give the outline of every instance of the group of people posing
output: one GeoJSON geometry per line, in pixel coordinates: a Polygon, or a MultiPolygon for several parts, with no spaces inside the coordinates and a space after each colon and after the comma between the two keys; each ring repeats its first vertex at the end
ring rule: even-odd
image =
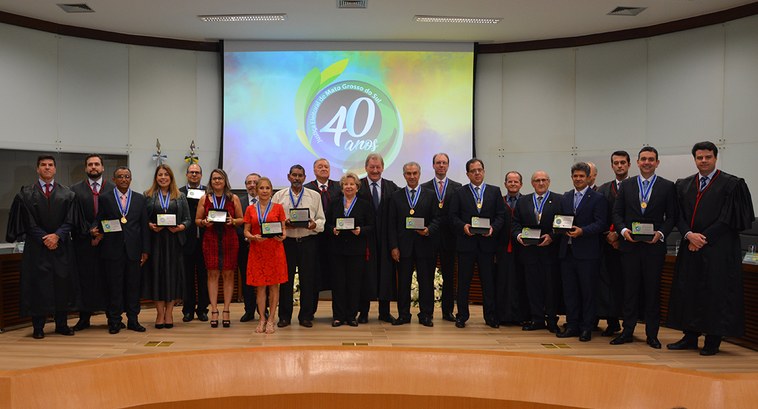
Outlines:
{"type": "Polygon", "coordinates": [[[614,346],[634,341],[633,332],[642,312],[648,346],[662,348],[658,339],[660,278],[666,252],[665,238],[676,228],[682,235],[666,325],[683,330],[685,335],[668,349],[698,349],[698,336],[706,334],[702,355],[716,354],[723,336],[740,336],[744,329],[739,231],[749,228],[754,219],[751,197],[744,180],[716,169],[718,149],[712,142],[701,142],[691,149],[698,172],[675,183],[655,174],[659,161],[655,148],[644,146],[637,155],[638,177],[628,177],[631,157],[622,150],[610,155],[615,179],[597,188],[595,164],[578,162],[569,169],[574,189],[561,194],[550,191],[550,176],[542,170],[531,174],[533,193],[522,195],[522,175],[514,170],[505,174],[505,196],[498,186],[486,184],[484,162],[475,158],[466,162],[467,185],[447,178],[450,157],[443,152],[432,156],[433,178],[420,184],[422,166],[414,161],[403,165],[404,188],[383,177],[383,157],[372,153],[365,159],[366,178],[348,172],[338,181],[330,179],[329,161],[320,158],[313,163],[314,180],[307,183],[305,168],[293,164],[287,176],[291,186],[275,192],[269,179],[253,172],[245,178],[246,194],[233,195],[226,172],[215,168],[203,186],[201,166],[191,163],[186,172],[187,183],[179,189],[170,166],[158,165],[151,186],[143,195],[131,190],[131,170],[121,166],[114,171],[112,181],[105,180],[102,157],[90,154],[85,160],[87,179],[68,188],[55,182],[55,158],[42,155],[37,162],[38,182],[23,188],[14,200],[6,240],[26,239],[22,268],[22,314],[33,316],[33,338],[43,338],[46,316],[54,313],[57,333],[68,335],[88,327],[92,312],[105,310],[112,335],[124,328],[145,332],[138,320],[141,297],[156,302],[155,329],[173,328],[173,304],[182,299],[183,321],[210,321],[210,327],[231,326],[229,311],[236,271],[243,272],[244,322],[259,318],[256,333],[272,333],[291,324],[293,312],[293,281],[297,272],[300,288],[298,324],[312,328],[321,289],[332,289],[332,326],[356,326],[369,320],[370,300],[378,299],[378,319],[396,325],[411,323],[411,280],[415,270],[418,283],[419,324],[434,326],[434,275],[438,259],[443,279],[441,317],[464,329],[469,318],[469,292],[475,264],[481,281],[485,324],[496,329],[502,324],[520,324],[524,331],[547,330],[561,338],[576,337],[589,342],[600,318],[608,319],[605,334],[614,346]],[[65,323],[68,311],[79,311],[79,321],[72,329],[65,323]],[[223,277],[222,310],[218,309],[218,277],[223,277]],[[558,328],[558,315],[566,311],[565,329],[558,328]],[[390,313],[390,301],[396,300],[397,318],[390,313]]]}

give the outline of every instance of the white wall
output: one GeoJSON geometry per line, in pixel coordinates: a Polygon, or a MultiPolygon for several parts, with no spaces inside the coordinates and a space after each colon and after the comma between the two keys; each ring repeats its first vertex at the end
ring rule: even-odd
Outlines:
{"type": "Polygon", "coordinates": [[[656,146],[661,156],[660,175],[672,179],[695,173],[694,163],[686,158],[695,142],[709,139],[719,146],[719,168],[745,178],[753,193],[755,204],[758,197],[758,174],[755,160],[758,154],[758,15],[724,24],[651,38],[574,48],[514,53],[480,55],[477,62],[476,127],[476,151],[487,165],[487,181],[502,186],[502,176],[510,169],[519,170],[526,178],[525,192],[532,192],[528,179],[533,171],[543,169],[550,173],[553,183],[550,190],[561,192],[570,189],[569,167],[576,160],[595,160],[599,167],[599,184],[612,178],[609,162],[610,152],[619,149],[627,150],[634,158],[643,145],[656,146]]]}
{"type": "MultiPolygon", "coordinates": [[[[127,45],[61,36],[13,26],[0,24],[0,123],[0,148],[62,152],[95,152],[113,154],[128,154],[134,178],[133,189],[140,191],[146,189],[152,181],[156,139],[160,139],[162,152],[168,156],[167,162],[177,174],[177,181],[182,183],[187,164],[183,161],[193,139],[198,147],[196,152],[204,169],[211,169],[217,166],[220,146],[221,124],[221,86],[219,57],[217,53],[187,51],[127,45]]],[[[243,188],[242,181],[233,181],[233,187],[243,188]]]]}

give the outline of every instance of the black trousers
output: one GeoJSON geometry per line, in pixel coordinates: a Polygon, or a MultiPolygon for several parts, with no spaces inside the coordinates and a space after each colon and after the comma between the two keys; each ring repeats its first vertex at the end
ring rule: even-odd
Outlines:
{"type": "Polygon", "coordinates": [[[343,322],[355,319],[358,313],[360,297],[363,279],[363,275],[366,268],[366,261],[364,255],[337,255],[331,254],[333,262],[331,282],[333,300],[332,303],[333,320],[339,320],[343,322]]]}
{"type": "Polygon", "coordinates": [[[198,240],[198,245],[193,254],[184,254],[185,278],[185,296],[183,302],[182,312],[185,314],[191,314],[195,312],[208,312],[208,307],[210,303],[207,282],[207,270],[205,265],[201,247],[198,240]],[[197,281],[197,286],[194,282],[197,281]]]}
{"type": "Polygon", "coordinates": [[[141,288],[141,270],[139,261],[129,260],[124,253],[123,258],[110,260],[102,260],[101,264],[106,284],[106,289],[109,299],[107,309],[108,325],[122,322],[122,313],[126,312],[127,319],[132,322],[136,322],[141,308],[140,304],[141,288]]]}
{"type": "Polygon", "coordinates": [[[256,297],[256,292],[255,287],[247,284],[247,264],[249,252],[249,244],[242,237],[239,242],[238,264],[240,275],[240,286],[242,293],[245,313],[253,313],[257,310],[256,297]]]}
{"type": "MultiPolygon", "coordinates": [[[[56,311],[54,315],[55,323],[56,328],[62,328],[67,326],[67,311],[56,311]]],[[[34,329],[43,329],[47,319],[47,316],[43,315],[44,316],[32,316],[32,324],[34,329]]]]}
{"type": "Polygon", "coordinates": [[[424,257],[414,254],[407,257],[401,257],[398,266],[398,297],[397,301],[398,313],[401,318],[410,319],[411,292],[413,268],[415,264],[416,269],[417,281],[419,294],[418,298],[420,310],[418,316],[432,319],[434,310],[434,260],[429,256],[424,257]]]}
{"type": "Polygon", "coordinates": [[[599,273],[599,259],[576,259],[572,253],[569,246],[566,256],[561,262],[561,276],[563,283],[563,291],[566,307],[567,329],[578,329],[582,331],[590,331],[594,328],[597,314],[596,295],[596,289],[599,273]]]}
{"type": "Polygon", "coordinates": [[[288,238],[284,240],[284,246],[288,269],[288,282],[280,284],[279,291],[280,295],[279,306],[279,318],[283,320],[291,320],[293,312],[293,304],[294,278],[296,270],[299,278],[300,293],[298,321],[313,320],[313,306],[317,291],[316,280],[318,243],[315,236],[308,236],[302,239],[288,238]]]}
{"type": "Polygon", "coordinates": [[[456,256],[455,243],[455,236],[449,233],[442,233],[434,258],[435,262],[439,256],[440,265],[440,269],[443,280],[441,299],[442,305],[441,305],[443,314],[452,314],[453,312],[456,297],[455,274],[455,260],[456,256]]]}
{"type": "Polygon", "coordinates": [[[537,323],[551,322],[556,324],[562,290],[557,260],[541,260],[536,263],[532,263],[524,264],[525,281],[531,321],[537,323]]]}
{"type": "Polygon", "coordinates": [[[483,310],[485,322],[490,323],[499,323],[496,310],[495,290],[494,279],[494,253],[478,251],[480,252],[458,252],[458,259],[457,319],[466,322],[469,318],[469,294],[470,286],[473,275],[474,264],[477,264],[483,295],[483,310]]]}
{"type": "Polygon", "coordinates": [[[656,254],[653,245],[645,244],[638,244],[633,246],[633,251],[622,253],[622,265],[624,285],[623,323],[624,333],[633,334],[638,319],[640,298],[642,298],[643,308],[645,319],[645,331],[647,337],[657,337],[660,325],[660,300],[659,295],[660,279],[665,259],[665,254],[656,254]]]}

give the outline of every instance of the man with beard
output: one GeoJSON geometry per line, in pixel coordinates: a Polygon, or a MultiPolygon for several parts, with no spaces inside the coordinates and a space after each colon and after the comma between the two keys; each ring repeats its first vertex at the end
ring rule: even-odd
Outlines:
{"type": "MultiPolygon", "coordinates": [[[[102,275],[99,256],[100,250],[100,243],[103,238],[101,234],[95,235],[88,230],[72,235],[78,268],[82,307],[79,313],[79,321],[72,327],[76,331],[80,331],[90,327],[90,318],[94,311],[105,310],[108,314],[106,295],[106,288],[105,279],[102,275]]],[[[115,187],[113,183],[102,177],[105,169],[102,156],[98,154],[90,154],[85,159],[85,171],[87,178],[71,186],[71,190],[75,193],[79,206],[82,210],[84,220],[88,226],[93,225],[98,213],[98,200],[100,195],[112,192],[115,187]]]]}
{"type": "MultiPolygon", "coordinates": [[[[257,306],[256,301],[255,287],[248,285],[246,280],[247,262],[249,254],[249,243],[244,236],[244,223],[237,227],[238,238],[239,242],[238,261],[239,270],[241,275],[239,283],[242,290],[245,311],[239,322],[247,322],[254,319],[257,306]]],[[[252,173],[246,176],[244,183],[246,192],[239,196],[243,215],[249,206],[257,203],[257,195],[256,191],[257,185],[260,175],[256,173],[252,173]]]]}
{"type": "Polygon", "coordinates": [[[23,187],[15,197],[9,215],[6,241],[10,243],[19,239],[25,241],[24,250],[21,266],[20,293],[20,316],[32,316],[33,339],[45,338],[44,327],[48,314],[54,314],[56,333],[68,336],[74,335],[74,330],[67,325],[67,312],[79,310],[78,297],[79,286],[73,246],[71,240],[71,233],[80,229],[86,231],[86,227],[80,218],[80,211],[74,193],[69,189],[55,181],[56,167],[55,158],[50,155],[40,155],[37,160],[37,168],[38,180],[34,183],[23,187]]]}
{"type": "Polygon", "coordinates": [[[183,322],[193,321],[195,313],[200,321],[207,321],[209,300],[207,271],[202,250],[202,246],[204,229],[195,224],[195,217],[199,201],[206,194],[206,186],[201,184],[202,170],[199,164],[189,164],[186,174],[187,184],[178,189],[186,196],[189,207],[190,224],[187,228],[186,241],[183,247],[184,253],[185,279],[185,297],[183,301],[183,322]]]}
{"type": "Polygon", "coordinates": [[[739,232],[750,227],[755,218],[751,196],[744,179],[726,173],[716,168],[718,149],[711,141],[696,143],[691,150],[698,173],[677,181],[676,186],[680,209],[677,227],[682,234],[682,243],[679,248],[672,287],[667,325],[684,331],[684,338],[666,346],[671,350],[698,349],[698,337],[705,333],[705,343],[699,355],[710,356],[717,354],[723,336],[740,337],[744,332],[744,296],[742,272],[742,262],[739,232]]]}

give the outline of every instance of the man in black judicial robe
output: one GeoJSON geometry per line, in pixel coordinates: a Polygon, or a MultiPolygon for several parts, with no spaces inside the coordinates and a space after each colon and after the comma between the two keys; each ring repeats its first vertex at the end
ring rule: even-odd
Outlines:
{"type": "Polygon", "coordinates": [[[408,186],[394,192],[390,198],[388,228],[388,243],[393,260],[398,264],[398,317],[392,325],[401,325],[411,322],[410,306],[413,268],[415,264],[419,295],[418,299],[420,311],[418,315],[419,323],[427,327],[433,327],[434,297],[434,278],[435,262],[434,258],[439,224],[437,200],[433,191],[420,187],[418,183],[421,170],[420,164],[411,161],[403,166],[403,174],[408,186]],[[423,222],[420,229],[407,229],[407,218],[422,218],[423,222]]]}
{"type": "Polygon", "coordinates": [[[457,236],[456,241],[458,260],[457,314],[455,324],[457,328],[465,328],[469,315],[469,292],[475,262],[477,264],[483,295],[483,313],[486,325],[492,328],[499,328],[499,320],[497,316],[494,276],[494,260],[497,247],[497,237],[503,227],[506,215],[504,202],[499,187],[484,183],[485,170],[482,160],[474,158],[466,162],[466,171],[471,183],[460,188],[453,197],[450,212],[452,223],[457,236]],[[489,219],[490,229],[486,232],[478,235],[472,228],[473,217],[489,219]]]}
{"type": "Polygon", "coordinates": [[[521,248],[513,237],[512,221],[518,200],[522,197],[520,190],[523,186],[521,173],[515,171],[510,171],[505,174],[504,183],[506,194],[503,198],[506,206],[507,221],[501,231],[496,256],[497,261],[496,292],[498,315],[501,324],[522,325],[530,318],[528,299],[526,293],[524,270],[520,258],[519,252],[521,248]]]}
{"type": "Polygon", "coordinates": [[[744,332],[744,299],[742,269],[742,259],[739,232],[750,227],[755,218],[751,196],[744,179],[726,173],[716,168],[718,149],[712,142],[699,142],[692,147],[692,154],[699,173],[677,181],[676,186],[679,204],[678,230],[682,233],[682,240],[676,262],[671,292],[667,325],[684,331],[684,338],[666,346],[672,350],[697,349],[699,336],[705,332],[705,342],[700,354],[706,356],[715,355],[718,351],[723,336],[740,337],[744,332]]]}
{"type": "MultiPolygon", "coordinates": [[[[601,336],[612,336],[621,329],[619,318],[622,314],[623,294],[623,281],[620,248],[620,234],[612,223],[608,231],[603,233],[602,247],[603,255],[598,286],[598,317],[606,319],[607,325],[606,329],[602,332],[601,336]]],[[[611,166],[615,176],[614,180],[605,183],[598,188],[598,192],[604,195],[609,206],[608,214],[612,214],[614,204],[619,193],[621,182],[627,178],[630,165],[630,155],[625,151],[616,151],[611,154],[611,166]]]]}
{"type": "Polygon", "coordinates": [[[462,185],[458,182],[448,178],[447,174],[449,167],[449,156],[445,153],[437,153],[433,157],[434,178],[422,184],[421,187],[434,191],[440,213],[440,228],[434,258],[435,262],[439,256],[440,270],[443,280],[441,299],[442,318],[447,321],[454,322],[456,318],[453,314],[455,299],[455,270],[456,248],[456,236],[449,215],[449,210],[453,195],[462,185]]]}
{"type": "Polygon", "coordinates": [[[368,268],[363,280],[359,310],[358,323],[367,323],[371,299],[378,298],[379,302],[379,312],[378,319],[385,322],[392,323],[396,320],[390,313],[390,301],[395,298],[397,289],[395,265],[390,256],[390,251],[387,245],[387,222],[389,210],[389,199],[393,192],[399,189],[393,181],[383,178],[384,162],[382,156],[377,154],[368,154],[365,163],[366,177],[362,179],[357,196],[371,203],[375,212],[376,222],[374,233],[368,237],[368,268]]]}
{"type": "Polygon", "coordinates": [[[126,166],[115,169],[113,176],[117,189],[105,192],[99,196],[99,212],[92,231],[101,238],[100,253],[102,273],[107,284],[108,304],[108,328],[110,334],[116,334],[121,330],[122,312],[126,312],[128,329],[138,332],[147,331],[139,322],[141,283],[141,268],[147,260],[150,250],[150,236],[145,196],[130,190],[131,172],[126,166]],[[119,224],[122,231],[106,231],[103,221],[111,225],[119,224]]]}
{"type": "Polygon", "coordinates": [[[6,238],[7,242],[25,241],[21,270],[20,296],[21,300],[20,316],[32,316],[33,338],[38,339],[44,338],[44,325],[49,314],[55,314],[55,332],[64,335],[74,335],[74,330],[67,325],[67,312],[80,310],[79,285],[71,234],[87,229],[81,220],[81,215],[74,192],[54,181],[56,169],[55,158],[49,155],[43,155],[37,158],[38,181],[22,188],[15,197],[10,211],[6,238]]]}
{"type": "MultiPolygon", "coordinates": [[[[89,230],[76,234],[72,234],[77,263],[82,301],[82,309],[79,313],[79,321],[72,327],[76,331],[84,330],[90,326],[90,317],[94,311],[107,310],[106,287],[105,280],[102,276],[99,257],[101,236],[94,237],[89,230]]],[[[102,176],[105,170],[102,157],[97,154],[90,154],[85,159],[85,170],[87,177],[83,180],[71,186],[71,190],[75,193],[79,206],[82,210],[84,220],[87,225],[92,225],[96,218],[98,212],[95,206],[100,194],[112,192],[116,185],[102,176]]]]}
{"type": "MultiPolygon", "coordinates": [[[[333,202],[340,200],[342,193],[339,182],[334,180],[330,179],[330,164],[328,160],[324,158],[320,158],[314,161],[313,168],[316,179],[305,184],[304,187],[319,192],[322,203],[322,208],[326,214],[329,210],[333,202]]],[[[331,290],[331,257],[329,257],[330,251],[331,234],[328,232],[323,232],[317,235],[318,249],[318,263],[316,271],[316,287],[318,291],[327,290],[331,290]]],[[[314,299],[313,313],[316,314],[319,298],[319,294],[317,293],[314,299]]]]}

